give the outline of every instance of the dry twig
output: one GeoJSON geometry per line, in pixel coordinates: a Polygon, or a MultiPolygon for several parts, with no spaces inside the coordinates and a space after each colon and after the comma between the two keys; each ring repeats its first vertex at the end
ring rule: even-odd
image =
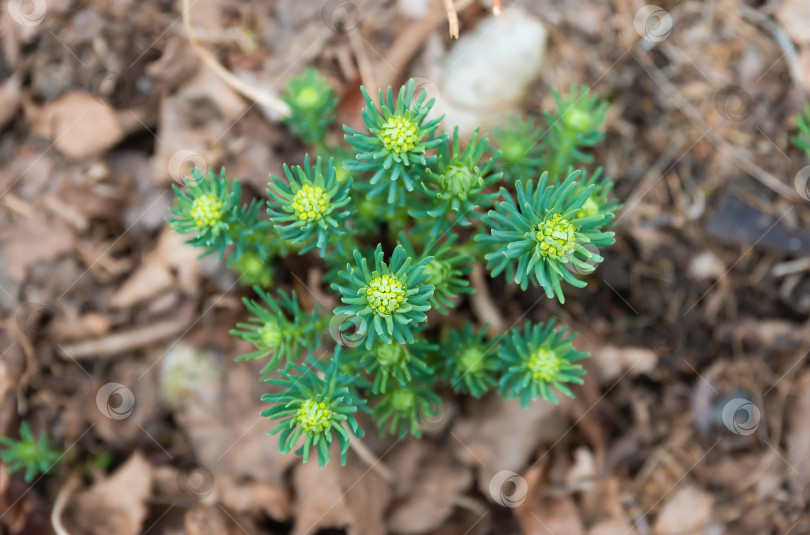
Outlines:
{"type": "Polygon", "coordinates": [[[209,50],[202,45],[192,26],[191,19],[191,0],[183,0],[182,7],[182,16],[185,32],[194,49],[206,65],[210,68],[230,87],[245,97],[276,113],[281,119],[290,115],[289,107],[280,99],[268,91],[263,91],[245,82],[237,77],[222,65],[209,50]]]}
{"type": "Polygon", "coordinates": [[[453,4],[453,0],[444,0],[444,4],[447,18],[449,26],[449,31],[451,38],[458,39],[459,35],[459,24],[458,17],[457,13],[453,4]]]}
{"type": "Polygon", "coordinates": [[[70,532],[64,526],[62,522],[62,514],[72,495],[78,486],[80,481],[79,472],[74,470],[60,489],[54,504],[51,514],[51,523],[55,533],[58,535],[70,535],[70,532]]]}

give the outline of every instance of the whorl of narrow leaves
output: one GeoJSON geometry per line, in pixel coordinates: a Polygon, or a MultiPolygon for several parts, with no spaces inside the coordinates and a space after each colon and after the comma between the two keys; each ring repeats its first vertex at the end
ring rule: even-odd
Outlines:
{"type": "Polygon", "coordinates": [[[568,334],[567,328],[554,329],[555,322],[552,318],[549,322],[534,325],[526,323],[522,332],[518,329],[512,330],[504,343],[500,345],[497,367],[501,374],[499,382],[499,391],[505,398],[518,398],[525,408],[538,397],[558,403],[555,390],[569,397],[575,397],[566,383],[582,384],[585,371],[576,361],[589,357],[587,353],[579,352],[573,347],[572,340],[576,337],[575,333],[568,334]]]}
{"type": "Polygon", "coordinates": [[[273,404],[270,408],[262,412],[262,416],[279,422],[271,432],[280,434],[280,450],[286,454],[298,444],[299,438],[303,436],[303,444],[294,452],[303,456],[303,462],[307,462],[311,449],[316,449],[321,467],[329,461],[329,447],[336,436],[339,448],[341,464],[345,464],[351,434],[361,439],[364,434],[355,417],[358,410],[365,410],[365,402],[357,397],[352,380],[349,376],[339,373],[339,365],[336,359],[328,366],[322,378],[313,366],[293,366],[289,371],[282,371],[280,379],[269,379],[267,382],[279,388],[278,392],[264,395],[261,400],[273,404]]]}
{"type": "Polygon", "coordinates": [[[410,80],[406,86],[401,88],[395,100],[393,88],[389,87],[386,93],[379,91],[379,105],[374,102],[365,88],[361,88],[366,105],[361,114],[369,132],[363,133],[344,125],[346,141],[356,150],[356,161],[346,161],[346,167],[353,172],[373,172],[368,182],[372,186],[366,195],[373,198],[382,196],[389,207],[405,204],[407,193],[414,190],[422,170],[434,163],[436,157],[427,154],[429,150],[447,142],[448,136],[444,134],[435,135],[442,117],[431,120],[426,119],[434,103],[433,99],[427,100],[427,91],[414,98],[414,81],[410,80]]]}
{"type": "Polygon", "coordinates": [[[313,166],[307,153],[304,160],[304,165],[291,168],[285,164],[283,168],[286,181],[272,175],[267,192],[270,199],[267,203],[269,216],[281,238],[291,244],[301,246],[300,255],[316,248],[323,257],[329,245],[335,246],[343,243],[338,239],[345,231],[346,220],[351,214],[349,193],[351,186],[351,178],[342,184],[337,181],[334,161],[330,158],[324,170],[320,157],[313,166]]]}
{"type": "Polygon", "coordinates": [[[285,124],[289,127],[292,133],[308,144],[322,145],[335,119],[334,112],[338,101],[333,89],[326,83],[326,79],[313,68],[307,68],[304,73],[289,80],[281,97],[290,109],[290,116],[284,119],[285,124]]]}
{"type": "Polygon", "coordinates": [[[484,221],[491,231],[476,238],[488,251],[485,258],[493,276],[505,271],[508,277],[524,289],[530,284],[542,287],[548,297],[555,297],[564,303],[562,281],[579,288],[584,287],[586,283],[575,276],[576,270],[591,272],[594,265],[604,260],[596,250],[613,243],[613,233],[599,230],[613,217],[611,213],[599,213],[589,217],[580,212],[593,191],[594,185],[578,190],[576,180],[581,172],[573,172],[561,185],[548,185],[548,174],[544,173],[536,183],[519,181],[515,183],[516,197],[503,187],[500,192],[504,200],[496,205],[484,221]]]}
{"type": "Polygon", "coordinates": [[[338,273],[338,282],[332,284],[332,288],[339,292],[344,305],[336,308],[334,313],[359,318],[358,334],[366,336],[365,347],[370,350],[378,339],[384,343],[390,343],[394,340],[402,344],[414,342],[413,331],[428,318],[425,313],[430,309],[429,301],[434,291],[433,286],[428,284],[425,267],[433,258],[426,257],[414,262],[413,258],[407,256],[402,245],[395,248],[388,263],[384,262],[383,246],[378,245],[374,253],[371,266],[358,250],[353,252],[354,264],[347,265],[346,270],[338,273]]]}
{"type": "Polygon", "coordinates": [[[7,436],[0,437],[0,459],[7,467],[9,473],[14,473],[18,471],[24,471],[24,481],[30,485],[38,475],[47,473],[59,460],[61,456],[59,451],[51,448],[46,431],[42,431],[37,440],[33,435],[27,421],[22,421],[19,428],[20,440],[15,440],[7,436]]]}
{"type": "Polygon", "coordinates": [[[261,297],[261,301],[244,298],[243,302],[252,315],[247,322],[238,323],[235,329],[229,331],[233,335],[254,344],[256,350],[240,356],[237,360],[269,359],[261,372],[266,377],[281,366],[293,365],[303,351],[310,357],[320,344],[325,324],[316,311],[306,314],[301,310],[295,292],[289,298],[280,290],[276,299],[257,286],[253,290],[261,297]]]}

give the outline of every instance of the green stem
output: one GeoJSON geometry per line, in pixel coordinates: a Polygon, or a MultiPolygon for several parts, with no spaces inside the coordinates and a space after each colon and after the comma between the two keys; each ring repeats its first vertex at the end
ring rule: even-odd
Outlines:
{"type": "Polygon", "coordinates": [[[571,162],[571,152],[575,145],[576,137],[576,133],[573,129],[568,128],[563,125],[563,133],[560,138],[559,147],[551,160],[547,169],[550,180],[554,183],[558,182],[562,173],[567,172],[571,162]]]}

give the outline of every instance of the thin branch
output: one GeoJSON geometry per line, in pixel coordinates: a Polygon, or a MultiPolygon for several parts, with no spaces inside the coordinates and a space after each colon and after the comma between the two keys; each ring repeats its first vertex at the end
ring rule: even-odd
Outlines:
{"type": "Polygon", "coordinates": [[[388,483],[393,483],[395,479],[393,472],[372,452],[359,440],[349,440],[350,447],[365,464],[379,475],[388,483]]]}
{"type": "Polygon", "coordinates": [[[449,26],[449,31],[451,38],[459,39],[459,25],[458,16],[453,3],[453,0],[444,0],[444,4],[446,12],[448,22],[449,26]]]}
{"type": "Polygon", "coordinates": [[[73,493],[79,485],[80,480],[78,471],[74,471],[60,489],[57,496],[52,510],[50,519],[54,532],[58,535],[70,535],[70,532],[64,526],[62,522],[62,514],[73,493]]]}
{"type": "Polygon", "coordinates": [[[192,26],[191,19],[191,0],[182,0],[182,18],[186,35],[201,59],[210,68],[230,87],[245,97],[275,112],[282,118],[290,116],[290,110],[286,103],[267,91],[263,91],[245,82],[237,77],[222,65],[209,50],[201,44],[192,26]]]}

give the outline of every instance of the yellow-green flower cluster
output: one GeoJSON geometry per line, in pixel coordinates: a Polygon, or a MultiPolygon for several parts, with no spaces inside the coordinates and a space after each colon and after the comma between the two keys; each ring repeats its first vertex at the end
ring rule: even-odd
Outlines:
{"type": "Polygon", "coordinates": [[[535,380],[548,382],[556,377],[563,362],[552,349],[540,348],[530,357],[527,366],[535,380]]]}
{"type": "Polygon", "coordinates": [[[261,400],[273,404],[261,414],[279,422],[270,434],[279,434],[279,450],[285,454],[297,447],[296,454],[303,455],[303,462],[307,462],[312,449],[316,450],[321,467],[329,462],[330,446],[336,442],[340,452],[341,464],[345,464],[351,435],[360,438],[365,434],[354,416],[360,410],[367,410],[365,402],[357,396],[355,379],[342,371],[337,356],[327,364],[322,361],[315,361],[308,365],[293,366],[280,372],[280,378],[266,380],[277,387],[277,391],[263,396],[261,400]]]}
{"type": "Polygon", "coordinates": [[[384,123],[380,130],[379,137],[386,149],[398,153],[407,152],[413,150],[418,142],[418,129],[416,125],[406,117],[400,116],[394,116],[384,123]]]}
{"type": "Polygon", "coordinates": [[[267,202],[267,211],[278,235],[288,244],[300,248],[299,253],[303,254],[317,248],[322,257],[329,246],[340,253],[346,228],[345,221],[353,212],[347,208],[351,201],[349,194],[352,182],[350,178],[341,184],[338,180],[333,158],[328,159],[326,166],[319,156],[313,165],[308,153],[304,159],[303,166],[290,167],[285,164],[283,168],[286,180],[271,174],[267,192],[270,198],[267,202]]]}
{"type": "Polygon", "coordinates": [[[376,312],[382,314],[390,314],[397,310],[403,301],[407,289],[394,275],[383,275],[372,280],[369,284],[367,291],[367,298],[369,306],[376,312]]]}
{"type": "Polygon", "coordinates": [[[220,219],[222,207],[222,202],[212,195],[203,195],[193,201],[190,212],[191,216],[198,227],[203,227],[207,226],[212,227],[216,225],[220,219]]]}
{"type": "Polygon", "coordinates": [[[299,219],[303,221],[312,221],[321,219],[328,209],[330,205],[329,198],[329,194],[324,192],[321,187],[309,185],[304,185],[295,195],[291,204],[292,207],[299,219]]]}
{"type": "Polygon", "coordinates": [[[332,284],[333,288],[340,292],[343,305],[334,310],[335,315],[344,315],[357,318],[354,324],[358,326],[357,334],[365,337],[365,347],[370,350],[377,341],[388,343],[395,341],[401,344],[414,344],[414,331],[427,320],[426,312],[431,308],[430,299],[434,292],[434,286],[428,284],[425,266],[434,258],[427,256],[415,262],[402,245],[396,246],[387,264],[384,260],[383,245],[379,244],[374,253],[371,267],[368,260],[356,249],[353,254],[354,264],[347,264],[347,269],[337,274],[337,281],[332,284]]]}
{"type": "Polygon", "coordinates": [[[331,420],[332,412],[328,405],[322,401],[317,401],[312,399],[308,399],[302,403],[298,411],[296,419],[303,428],[308,432],[320,433],[326,430],[330,426],[331,420]]]}
{"type": "Polygon", "coordinates": [[[539,243],[540,253],[543,256],[550,257],[556,259],[563,259],[575,249],[576,245],[576,228],[568,220],[563,218],[560,214],[556,214],[541,222],[537,228],[536,236],[539,243]]]}
{"type": "Polygon", "coordinates": [[[539,397],[558,403],[555,390],[569,397],[575,396],[567,384],[581,384],[585,371],[576,361],[586,358],[588,354],[576,350],[572,342],[577,333],[569,333],[567,326],[556,330],[553,318],[550,322],[533,325],[528,321],[524,326],[523,330],[515,329],[510,332],[498,349],[497,368],[501,374],[499,381],[499,393],[506,398],[519,398],[524,407],[539,397]]]}

